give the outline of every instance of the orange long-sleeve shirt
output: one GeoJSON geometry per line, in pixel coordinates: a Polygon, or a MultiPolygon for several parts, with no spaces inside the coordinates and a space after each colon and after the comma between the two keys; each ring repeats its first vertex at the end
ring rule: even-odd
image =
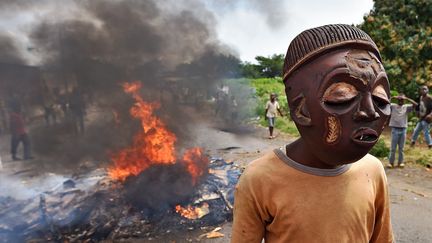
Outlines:
{"type": "Polygon", "coordinates": [[[300,242],[309,243],[318,242],[322,243],[363,242],[392,242],[393,238],[390,220],[389,205],[386,177],[383,167],[379,160],[369,154],[355,163],[329,170],[313,168],[299,164],[287,157],[281,149],[278,149],[251,163],[240,178],[235,194],[234,217],[232,237],[231,243],[260,243],[264,238],[266,243],[279,243],[300,242]]]}

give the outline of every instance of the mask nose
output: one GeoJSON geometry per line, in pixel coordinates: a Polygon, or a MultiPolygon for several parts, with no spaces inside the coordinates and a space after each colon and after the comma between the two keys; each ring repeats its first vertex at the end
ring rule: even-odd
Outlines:
{"type": "Polygon", "coordinates": [[[364,94],[361,100],[357,110],[354,114],[354,117],[353,117],[355,121],[372,121],[377,120],[381,116],[375,111],[374,107],[372,97],[370,93],[365,93],[367,94],[364,94]]]}

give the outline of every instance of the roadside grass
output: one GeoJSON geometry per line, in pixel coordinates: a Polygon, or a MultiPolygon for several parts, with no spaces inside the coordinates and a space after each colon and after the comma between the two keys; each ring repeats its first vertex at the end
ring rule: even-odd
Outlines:
{"type": "Polygon", "coordinates": [[[428,166],[430,167],[432,163],[431,161],[432,155],[432,151],[426,147],[415,147],[413,148],[407,148],[405,151],[405,158],[404,160],[408,162],[412,162],[423,166],[428,166]]]}
{"type": "MultiPolygon", "coordinates": [[[[432,149],[429,149],[427,145],[424,141],[424,138],[422,133],[417,140],[416,145],[413,147],[410,146],[410,143],[411,133],[407,134],[407,138],[404,151],[404,161],[418,164],[424,166],[431,166],[432,164],[432,149]]],[[[390,142],[389,145],[390,147],[390,142]]]]}
{"type": "MultiPolygon", "coordinates": [[[[284,89],[284,85],[281,78],[262,78],[258,79],[253,79],[249,80],[249,85],[255,89],[256,100],[257,104],[255,109],[256,115],[260,117],[259,124],[267,128],[267,122],[264,118],[265,104],[269,98],[270,93],[276,93],[278,98],[279,103],[284,114],[284,117],[280,117],[276,119],[275,128],[281,132],[288,134],[294,137],[300,137],[299,133],[294,123],[290,118],[286,97],[284,89]]],[[[414,114],[410,114],[404,151],[404,162],[417,164],[423,166],[432,166],[432,149],[429,149],[423,140],[423,135],[422,133],[418,140],[416,146],[410,148],[410,142],[411,134],[415,126],[417,119],[414,114]]],[[[390,142],[391,136],[390,129],[387,128],[380,138],[376,145],[371,149],[370,153],[383,161],[388,162],[388,157],[390,150],[390,142]]],[[[396,160],[398,155],[396,151],[396,160]]],[[[243,83],[247,83],[245,80],[243,83]]]]}

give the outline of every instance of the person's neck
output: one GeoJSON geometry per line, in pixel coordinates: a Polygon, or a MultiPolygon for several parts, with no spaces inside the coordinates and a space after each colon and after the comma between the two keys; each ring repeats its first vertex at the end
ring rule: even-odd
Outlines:
{"type": "Polygon", "coordinates": [[[293,160],[303,165],[315,168],[324,169],[333,169],[339,167],[338,165],[330,165],[325,163],[315,156],[310,152],[311,148],[307,146],[303,139],[301,138],[300,138],[295,141],[291,143],[286,146],[286,155],[293,160]]]}

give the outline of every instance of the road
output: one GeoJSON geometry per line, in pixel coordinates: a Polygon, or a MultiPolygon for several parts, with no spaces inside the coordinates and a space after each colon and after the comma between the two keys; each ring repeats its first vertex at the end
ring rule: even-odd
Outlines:
{"type": "MultiPolygon", "coordinates": [[[[392,169],[387,171],[391,203],[391,214],[396,242],[409,243],[413,242],[420,243],[432,242],[432,171],[408,162],[406,169],[392,169]]],[[[267,139],[267,131],[263,128],[258,128],[249,133],[241,135],[235,135],[224,130],[207,124],[203,124],[196,128],[194,143],[206,148],[206,153],[215,157],[221,157],[228,161],[232,161],[241,166],[245,166],[254,159],[259,157],[264,153],[293,141],[288,135],[280,134],[274,139],[267,139]]],[[[201,238],[198,241],[199,236],[215,228],[216,226],[189,232],[185,232],[174,234],[170,234],[154,239],[140,239],[136,242],[194,242],[199,241],[220,243],[230,241],[231,229],[232,226],[231,221],[219,226],[223,229],[219,230],[224,236],[219,238],[209,239],[201,238]]],[[[3,136],[0,140],[0,153],[3,158],[4,168],[0,174],[15,174],[24,167],[29,167],[17,162],[11,162],[8,155],[8,138],[3,136]]],[[[33,162],[29,161],[27,163],[31,164],[33,162]]]]}

